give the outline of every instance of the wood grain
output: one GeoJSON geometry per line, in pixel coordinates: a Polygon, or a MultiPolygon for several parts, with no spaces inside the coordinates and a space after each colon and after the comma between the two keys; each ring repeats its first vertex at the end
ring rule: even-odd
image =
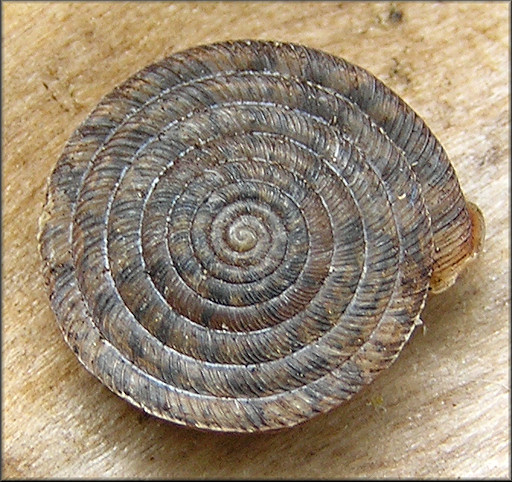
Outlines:
{"type": "Polygon", "coordinates": [[[3,144],[4,148],[3,179],[3,478],[107,477],[170,478],[245,478],[510,477],[509,282],[510,275],[509,216],[509,4],[441,3],[303,3],[3,3],[3,144]],[[134,408],[110,392],[82,368],[63,340],[52,315],[42,279],[36,236],[48,176],[69,136],[105,93],[137,70],[177,50],[212,41],[247,37],[298,42],[338,55],[371,71],[403,97],[425,120],[446,148],[467,198],[480,206],[486,219],[487,231],[485,250],[451,290],[429,299],[422,317],[425,323],[412,338],[395,364],[349,403],[291,430],[255,435],[231,435],[194,431],[157,420],[134,408]]]}

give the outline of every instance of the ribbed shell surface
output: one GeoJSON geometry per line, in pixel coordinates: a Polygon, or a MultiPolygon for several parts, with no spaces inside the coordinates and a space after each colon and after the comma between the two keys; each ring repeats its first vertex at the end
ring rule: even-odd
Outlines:
{"type": "Polygon", "coordinates": [[[433,272],[466,257],[471,235],[469,214],[453,170],[442,147],[421,119],[401,100],[368,72],[343,60],[303,46],[271,42],[239,41],[204,46],[178,53],[140,71],[105,97],[70,139],[50,179],[47,201],[41,221],[40,244],[51,302],[64,337],[86,368],[117,394],[154,415],[181,424],[221,431],[258,431],[295,425],[341,404],[393,362],[419,320],[433,272]]]}

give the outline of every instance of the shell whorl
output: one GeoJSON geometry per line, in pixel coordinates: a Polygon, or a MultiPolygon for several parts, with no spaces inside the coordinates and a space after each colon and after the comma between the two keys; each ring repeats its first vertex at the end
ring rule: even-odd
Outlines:
{"type": "Polygon", "coordinates": [[[40,233],[41,251],[53,309],[66,339],[86,368],[117,394],[154,415],[181,424],[221,431],[258,431],[295,425],[344,402],[394,361],[420,317],[433,271],[441,272],[470,256],[473,248],[470,214],[447,156],[424,122],[401,100],[368,72],[338,58],[299,45],[254,41],[237,41],[204,46],[178,53],[140,71],[105,97],[70,139],[52,175],[40,233]]]}

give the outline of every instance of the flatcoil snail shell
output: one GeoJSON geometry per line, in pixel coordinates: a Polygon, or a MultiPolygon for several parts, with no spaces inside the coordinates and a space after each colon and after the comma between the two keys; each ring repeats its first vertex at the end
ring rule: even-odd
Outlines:
{"type": "Polygon", "coordinates": [[[485,228],[477,206],[465,201],[453,168],[439,142],[418,115],[385,85],[361,68],[317,50],[293,44],[262,41],[231,41],[193,48],[173,55],[138,72],[104,98],[70,138],[50,178],[46,202],[40,222],[39,243],[51,304],[65,339],[85,367],[115,393],[149,413],[178,424],[219,431],[252,432],[293,426],[342,404],[394,361],[419,321],[428,291],[441,292],[453,283],[461,270],[481,249],[485,228]]]}

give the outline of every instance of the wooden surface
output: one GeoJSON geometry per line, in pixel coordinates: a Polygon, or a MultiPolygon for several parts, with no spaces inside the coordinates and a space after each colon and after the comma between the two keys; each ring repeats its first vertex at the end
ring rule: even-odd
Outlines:
{"type": "Polygon", "coordinates": [[[509,228],[509,4],[464,3],[303,3],[73,3],[3,3],[3,478],[93,477],[188,478],[510,477],[509,228]],[[488,223],[485,250],[450,291],[429,299],[422,317],[426,325],[418,329],[395,364],[349,403],[291,430],[255,435],[226,435],[183,428],[149,417],[114,395],[85,371],[64,342],[54,320],[42,281],[36,235],[47,179],[68,137],[103,95],[140,68],[178,50],[211,41],[249,37],[299,42],[341,56],[371,71],[403,97],[427,122],[444,146],[455,167],[466,196],[480,206],[488,223]]]}

